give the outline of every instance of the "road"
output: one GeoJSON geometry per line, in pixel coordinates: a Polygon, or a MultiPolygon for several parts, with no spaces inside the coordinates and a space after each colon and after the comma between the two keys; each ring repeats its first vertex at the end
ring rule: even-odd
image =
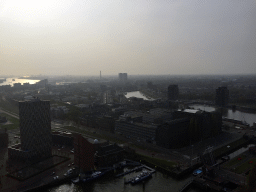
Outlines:
{"type": "Polygon", "coordinates": [[[19,115],[12,112],[6,110],[0,107],[0,111],[1,113],[5,113],[15,118],[19,119],[19,115]]]}

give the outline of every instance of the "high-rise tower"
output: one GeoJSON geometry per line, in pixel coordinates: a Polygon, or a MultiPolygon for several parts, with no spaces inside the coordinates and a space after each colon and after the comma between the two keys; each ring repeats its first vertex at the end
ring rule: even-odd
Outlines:
{"type": "Polygon", "coordinates": [[[218,87],[218,89],[216,89],[216,93],[215,104],[219,106],[226,106],[228,104],[229,96],[229,89],[228,91],[227,87],[218,87]]]}
{"type": "Polygon", "coordinates": [[[31,160],[29,161],[40,160],[52,156],[52,139],[51,130],[50,107],[50,101],[42,101],[37,98],[27,101],[19,102],[20,131],[21,144],[15,147],[10,147],[9,152],[9,157],[14,158],[20,158],[24,160],[31,160]]]}
{"type": "Polygon", "coordinates": [[[169,85],[168,88],[168,99],[171,100],[177,100],[179,95],[179,90],[178,85],[169,85]]]}

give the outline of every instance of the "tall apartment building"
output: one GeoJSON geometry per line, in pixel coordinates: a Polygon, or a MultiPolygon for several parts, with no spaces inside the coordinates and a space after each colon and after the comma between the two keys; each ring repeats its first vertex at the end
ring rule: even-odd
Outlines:
{"type": "Polygon", "coordinates": [[[178,85],[169,85],[168,88],[168,99],[171,100],[177,100],[179,95],[179,90],[178,85]]]}
{"type": "Polygon", "coordinates": [[[216,89],[216,93],[215,104],[218,106],[224,106],[228,105],[229,95],[229,89],[228,91],[227,87],[218,87],[220,88],[216,89]]]}
{"type": "Polygon", "coordinates": [[[20,135],[21,143],[17,145],[9,147],[9,158],[17,158],[25,160],[34,161],[46,158],[51,156],[52,146],[51,124],[50,111],[50,101],[42,101],[38,98],[27,101],[19,102],[20,131],[20,135]]]}
{"type": "Polygon", "coordinates": [[[127,73],[119,73],[119,80],[122,81],[127,81],[127,73]]]}

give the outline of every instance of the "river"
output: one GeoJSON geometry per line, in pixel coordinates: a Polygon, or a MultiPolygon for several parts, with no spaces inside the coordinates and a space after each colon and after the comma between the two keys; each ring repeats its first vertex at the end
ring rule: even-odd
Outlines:
{"type": "Polygon", "coordinates": [[[14,83],[21,83],[21,84],[25,83],[34,84],[40,81],[40,80],[25,79],[21,79],[13,77],[13,78],[7,78],[5,79],[7,80],[2,83],[0,83],[0,86],[5,85],[9,85],[13,86],[14,83]],[[14,79],[14,82],[13,80],[14,79]]]}
{"type": "Polygon", "coordinates": [[[127,98],[133,97],[145,99],[143,100],[152,100],[152,99],[147,97],[144,95],[139,91],[134,91],[132,92],[127,92],[125,96],[127,98]]]}
{"type": "MultiPolygon", "coordinates": [[[[223,111],[223,117],[226,117],[230,119],[234,119],[242,121],[246,121],[248,123],[252,126],[254,121],[255,123],[256,121],[256,114],[243,112],[236,110],[234,111],[230,109],[224,108],[223,111]]],[[[199,109],[210,112],[216,110],[216,108],[211,106],[207,106],[196,104],[192,105],[190,105],[190,107],[195,109],[199,109]]]]}

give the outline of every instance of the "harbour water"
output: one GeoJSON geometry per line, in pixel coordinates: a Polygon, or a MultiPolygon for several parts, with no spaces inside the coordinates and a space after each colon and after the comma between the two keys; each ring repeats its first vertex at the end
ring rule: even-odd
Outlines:
{"type": "MultiPolygon", "coordinates": [[[[155,191],[164,192],[171,192],[169,191],[177,192],[190,180],[192,179],[191,176],[185,179],[181,180],[176,180],[170,177],[159,172],[157,172],[152,175],[152,178],[148,180],[143,183],[140,183],[136,185],[126,184],[124,184],[124,178],[107,177],[107,176],[102,178],[97,181],[91,183],[81,184],[77,185],[72,183],[67,183],[60,186],[49,189],[48,188],[48,192],[84,192],[140,192],[157,192],[155,191]]],[[[188,192],[199,192],[198,190],[194,190],[192,189],[188,192]]],[[[132,176],[137,174],[139,173],[130,173],[133,175],[128,175],[127,177],[132,176]]]]}
{"type": "MultiPolygon", "coordinates": [[[[237,110],[233,111],[234,110],[224,108],[223,110],[222,108],[222,113],[223,117],[226,117],[230,119],[234,119],[242,121],[245,121],[252,126],[254,121],[255,123],[256,121],[256,114],[243,112],[237,110]]],[[[201,109],[201,110],[209,112],[217,110],[219,110],[214,107],[210,106],[207,106],[195,104],[194,105],[190,105],[191,108],[197,109],[201,109]]]]}
{"type": "Polygon", "coordinates": [[[141,98],[145,100],[150,100],[152,99],[148,98],[139,91],[135,91],[131,92],[127,92],[125,96],[127,98],[133,97],[140,98],[141,98]]]}
{"type": "Polygon", "coordinates": [[[0,86],[7,85],[11,85],[12,87],[14,83],[21,83],[22,86],[24,82],[25,83],[34,84],[36,83],[40,81],[40,80],[25,79],[21,79],[13,77],[14,78],[7,78],[5,79],[7,80],[2,83],[0,83],[0,86]]]}

